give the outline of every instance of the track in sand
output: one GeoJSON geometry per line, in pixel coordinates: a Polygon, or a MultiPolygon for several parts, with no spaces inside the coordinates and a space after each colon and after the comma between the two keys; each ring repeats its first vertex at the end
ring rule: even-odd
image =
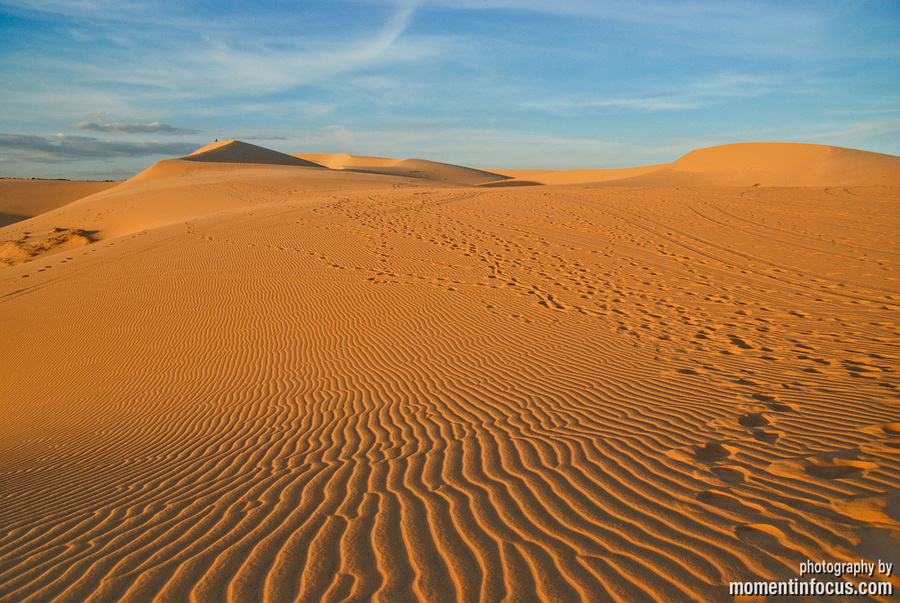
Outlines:
{"type": "Polygon", "coordinates": [[[302,166],[219,165],[174,160],[143,177],[20,224],[90,228],[99,241],[0,270],[0,447],[0,601],[232,600],[237,601],[648,601],[723,600],[730,581],[797,578],[802,560],[900,559],[900,382],[898,187],[549,187],[487,188],[302,166]]]}

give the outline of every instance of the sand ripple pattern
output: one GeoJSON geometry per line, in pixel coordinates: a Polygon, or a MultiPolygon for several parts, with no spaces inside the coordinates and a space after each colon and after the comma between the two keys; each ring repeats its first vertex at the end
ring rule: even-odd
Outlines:
{"type": "Polygon", "coordinates": [[[286,201],[119,237],[0,273],[0,346],[0,601],[679,601],[724,599],[729,580],[794,579],[804,559],[856,560],[899,542],[900,428],[898,421],[898,191],[894,189],[615,189],[566,187],[355,193],[314,204],[286,201]]]}

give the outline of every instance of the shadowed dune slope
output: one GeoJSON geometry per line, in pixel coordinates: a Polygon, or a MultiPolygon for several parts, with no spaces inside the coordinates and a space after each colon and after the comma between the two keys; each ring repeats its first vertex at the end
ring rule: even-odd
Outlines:
{"type": "Polygon", "coordinates": [[[322,167],[321,165],[286,154],[248,143],[234,140],[226,140],[213,143],[201,148],[187,156],[180,158],[186,161],[228,163],[244,163],[278,165],[287,165],[309,167],[322,167]]]}
{"type": "Polygon", "coordinates": [[[351,169],[357,171],[390,175],[413,177],[441,183],[449,183],[463,185],[473,185],[504,180],[505,176],[480,170],[425,160],[417,159],[405,159],[389,167],[371,166],[360,166],[344,169],[351,169]]]}
{"type": "Polygon", "coordinates": [[[409,177],[441,183],[470,186],[488,183],[500,183],[508,179],[507,175],[449,164],[419,159],[396,159],[338,154],[334,155],[318,154],[294,156],[321,163],[333,169],[348,170],[367,173],[409,177]]]}
{"type": "Polygon", "coordinates": [[[439,188],[408,179],[311,168],[170,161],[127,183],[79,202],[87,219],[98,213],[128,234],[0,270],[0,602],[95,601],[655,602],[728,600],[729,581],[795,580],[806,559],[852,562],[862,558],[900,563],[900,324],[899,188],[645,188],[607,187],[439,188]],[[170,222],[154,228],[146,213],[125,230],[129,216],[156,205],[170,222]],[[179,218],[174,206],[196,202],[209,203],[205,214],[179,218]]]}

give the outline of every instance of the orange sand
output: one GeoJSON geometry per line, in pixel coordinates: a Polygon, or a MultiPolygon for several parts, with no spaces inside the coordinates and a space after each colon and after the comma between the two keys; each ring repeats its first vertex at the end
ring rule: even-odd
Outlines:
{"type": "Polygon", "coordinates": [[[0,227],[30,218],[65,205],[85,196],[110,188],[119,183],[113,182],[103,182],[1,178],[0,183],[0,227]]]}
{"type": "Polygon", "coordinates": [[[900,247],[900,158],[812,145],[736,145],[696,151],[671,164],[622,171],[601,187],[561,182],[603,182],[602,172],[481,171],[430,162],[318,155],[290,156],[227,140],[185,158],[162,161],[131,180],[0,229],[7,266],[0,279],[0,601],[173,600],[218,601],[728,601],[728,581],[797,579],[804,560],[900,562],[900,247]],[[483,187],[524,180],[552,182],[558,186],[483,187]]]}
{"type": "Polygon", "coordinates": [[[534,181],[543,184],[572,184],[601,183],[618,186],[664,186],[668,187],[699,186],[733,186],[746,187],[767,186],[820,188],[846,186],[900,186],[900,157],[823,145],[776,143],[742,143],[696,150],[669,164],[619,169],[591,170],[495,170],[509,177],[534,181]]]}

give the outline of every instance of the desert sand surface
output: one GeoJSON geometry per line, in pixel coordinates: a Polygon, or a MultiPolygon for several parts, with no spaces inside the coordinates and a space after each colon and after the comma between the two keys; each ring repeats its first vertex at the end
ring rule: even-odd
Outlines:
{"type": "Polygon", "coordinates": [[[89,195],[110,188],[118,183],[112,182],[0,178],[0,228],[57,208],[89,195]]]}
{"type": "Polygon", "coordinates": [[[670,164],[620,171],[476,170],[432,162],[338,155],[288,155],[226,140],[185,157],[160,162],[127,181],[0,229],[0,242],[16,242],[27,232],[43,249],[6,255],[0,287],[0,601],[727,601],[730,581],[797,579],[804,560],[900,562],[900,158],[818,145],[731,145],[696,151],[670,164]],[[82,232],[85,240],[55,244],[53,237],[82,232]],[[500,181],[545,182],[552,185],[483,186],[500,181]]]}

